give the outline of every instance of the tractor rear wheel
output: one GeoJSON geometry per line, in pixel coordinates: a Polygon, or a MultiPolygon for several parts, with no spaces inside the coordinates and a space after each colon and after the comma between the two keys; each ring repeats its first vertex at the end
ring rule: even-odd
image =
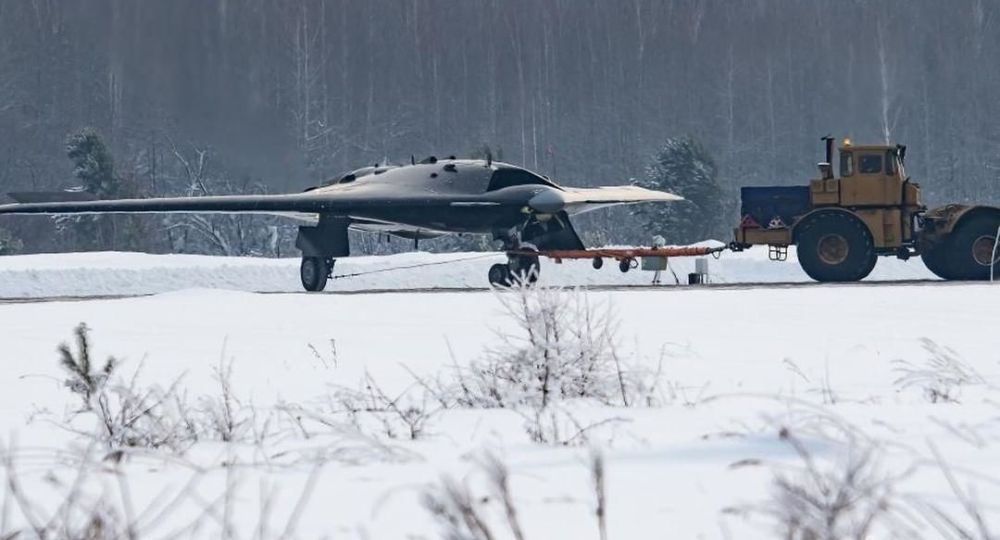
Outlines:
{"type": "Polygon", "coordinates": [[[946,253],[948,262],[953,275],[950,279],[967,280],[989,280],[991,273],[991,266],[995,274],[1000,275],[1000,252],[994,258],[994,248],[1000,224],[1000,216],[988,215],[975,215],[961,221],[946,239],[947,248],[946,253]]]}
{"type": "Polygon", "coordinates": [[[858,281],[869,275],[875,265],[877,258],[872,237],[866,225],[858,218],[845,212],[822,212],[809,217],[797,226],[797,254],[800,265],[811,278],[820,282],[845,282],[858,281]]]}
{"type": "Polygon", "coordinates": [[[952,280],[957,279],[954,271],[951,266],[949,258],[951,247],[949,242],[945,241],[937,244],[932,247],[921,247],[921,258],[926,267],[934,274],[939,277],[946,280],[952,280]]]}

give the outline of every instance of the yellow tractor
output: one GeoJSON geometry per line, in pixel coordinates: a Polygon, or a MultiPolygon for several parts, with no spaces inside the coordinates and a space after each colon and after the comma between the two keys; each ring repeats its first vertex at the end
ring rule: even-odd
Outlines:
{"type": "Polygon", "coordinates": [[[744,187],[741,191],[741,222],[734,232],[733,250],[741,250],[756,245],[768,245],[770,258],[781,261],[787,258],[787,246],[795,245],[799,264],[810,277],[820,282],[845,282],[861,280],[870,274],[879,256],[894,256],[904,260],[919,255],[933,273],[947,280],[990,280],[994,272],[1000,277],[1000,253],[997,248],[1000,231],[1000,208],[951,204],[929,210],[922,204],[920,187],[906,175],[904,166],[906,147],[901,145],[853,145],[847,138],[839,148],[839,176],[834,176],[833,159],[834,138],[825,137],[826,159],[818,165],[820,177],[810,181],[808,186],[776,187],[744,187]]]}

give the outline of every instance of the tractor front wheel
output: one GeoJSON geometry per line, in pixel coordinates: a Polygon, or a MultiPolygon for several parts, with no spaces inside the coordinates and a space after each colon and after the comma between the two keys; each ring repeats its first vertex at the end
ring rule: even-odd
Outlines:
{"type": "Polygon", "coordinates": [[[877,260],[872,236],[867,227],[859,218],[845,212],[822,212],[806,218],[797,228],[797,254],[800,265],[810,278],[820,282],[849,282],[858,281],[870,274],[877,260]]]}

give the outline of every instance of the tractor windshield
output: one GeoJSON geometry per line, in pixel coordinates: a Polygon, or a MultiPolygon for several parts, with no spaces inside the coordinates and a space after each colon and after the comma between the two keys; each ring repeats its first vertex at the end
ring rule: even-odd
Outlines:
{"type": "Polygon", "coordinates": [[[885,153],[885,173],[888,175],[894,175],[896,168],[896,160],[895,151],[890,150],[885,153]]]}
{"type": "Polygon", "coordinates": [[[878,154],[864,154],[860,157],[858,169],[861,174],[881,174],[883,170],[882,160],[883,161],[882,155],[878,154]]]}

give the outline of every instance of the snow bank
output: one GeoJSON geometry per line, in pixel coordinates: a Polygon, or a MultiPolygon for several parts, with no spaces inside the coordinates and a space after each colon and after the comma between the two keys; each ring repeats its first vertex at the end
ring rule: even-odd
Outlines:
{"type": "MultiPolygon", "coordinates": [[[[264,292],[297,292],[301,290],[298,274],[299,259],[238,258],[190,255],[158,255],[135,253],[101,252],[10,256],[0,257],[0,298],[153,294],[189,288],[209,288],[264,292]]],[[[486,274],[490,265],[505,260],[501,254],[482,253],[434,254],[418,252],[380,257],[354,257],[339,260],[334,274],[349,276],[330,281],[327,291],[353,291],[375,289],[451,288],[481,288],[487,285],[486,274]]],[[[712,281],[722,283],[779,282],[798,282],[809,280],[796,263],[794,251],[787,262],[768,261],[766,249],[756,248],[742,253],[725,253],[717,260],[711,259],[712,281]]],[[[600,271],[592,269],[589,261],[567,261],[561,264],[543,260],[541,283],[553,285],[600,285],[649,284],[651,273],[636,271],[622,274],[615,264],[607,264],[600,271]]],[[[883,257],[869,280],[933,279],[919,259],[907,262],[883,257]]],[[[694,267],[694,258],[678,258],[671,261],[671,267],[682,283],[694,267]]],[[[664,277],[664,283],[673,283],[673,276],[668,272],[664,277]]]]}

